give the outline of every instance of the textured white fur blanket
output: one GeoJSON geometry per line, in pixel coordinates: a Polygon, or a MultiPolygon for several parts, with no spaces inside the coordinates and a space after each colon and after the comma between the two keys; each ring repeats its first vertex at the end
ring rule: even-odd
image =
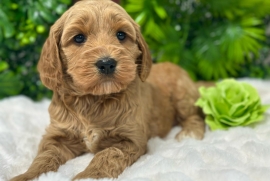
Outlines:
{"type": "MultiPolygon", "coordinates": [[[[174,128],[165,139],[155,138],[151,139],[148,144],[148,153],[140,158],[139,160],[121,174],[117,180],[122,181],[126,180],[131,181],[270,181],[270,109],[266,114],[265,121],[256,126],[254,129],[241,127],[233,128],[227,131],[207,131],[205,137],[202,141],[187,139],[179,143],[173,139],[174,135],[180,130],[179,126],[174,128]]],[[[29,166],[36,154],[39,141],[44,133],[45,128],[49,123],[49,118],[47,108],[50,103],[48,99],[38,103],[33,102],[28,98],[21,96],[4,99],[0,101],[0,180],[7,180],[16,175],[24,172],[29,166]]],[[[93,157],[93,154],[86,154],[71,160],[61,166],[57,172],[51,172],[42,175],[36,180],[43,181],[65,181],[70,179],[86,167],[93,157]]],[[[247,81],[257,88],[261,96],[263,103],[270,104],[270,81],[265,81],[246,79],[241,81],[247,81]]],[[[104,181],[113,179],[102,179],[104,181]]]]}

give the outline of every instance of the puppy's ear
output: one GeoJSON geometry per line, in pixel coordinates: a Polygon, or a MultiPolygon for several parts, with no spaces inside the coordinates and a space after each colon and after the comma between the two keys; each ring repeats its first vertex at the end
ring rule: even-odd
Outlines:
{"type": "Polygon", "coordinates": [[[59,51],[59,44],[62,31],[63,24],[60,18],[51,28],[50,31],[49,36],[45,42],[44,44],[38,64],[38,69],[42,83],[48,88],[52,90],[57,90],[61,84],[62,74],[62,66],[59,51]]]}
{"type": "Polygon", "coordinates": [[[152,60],[150,50],[149,52],[148,46],[143,37],[140,31],[140,27],[135,23],[134,28],[135,26],[136,32],[136,39],[138,46],[142,53],[138,60],[137,59],[139,75],[140,79],[144,82],[148,76],[149,76],[152,64],[152,60]]]}

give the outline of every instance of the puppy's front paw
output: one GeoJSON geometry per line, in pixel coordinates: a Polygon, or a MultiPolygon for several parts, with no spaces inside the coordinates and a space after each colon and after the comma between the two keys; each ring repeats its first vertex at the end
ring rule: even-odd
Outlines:
{"type": "Polygon", "coordinates": [[[75,176],[72,180],[73,181],[81,179],[94,178],[94,179],[107,178],[105,177],[109,178],[109,176],[108,175],[103,173],[96,169],[96,170],[94,169],[90,171],[86,170],[82,172],[81,172],[75,176]]]}
{"type": "Polygon", "coordinates": [[[204,131],[202,130],[195,130],[187,129],[183,129],[175,136],[177,137],[175,137],[177,141],[180,141],[184,139],[185,138],[192,138],[200,140],[203,139],[204,135],[204,131]]]}
{"type": "Polygon", "coordinates": [[[33,177],[31,177],[26,174],[23,174],[19,175],[9,180],[12,181],[27,181],[33,179],[33,177]]]}
{"type": "Polygon", "coordinates": [[[73,181],[82,179],[91,178],[85,174],[86,173],[81,172],[75,176],[72,180],[73,181]]]}

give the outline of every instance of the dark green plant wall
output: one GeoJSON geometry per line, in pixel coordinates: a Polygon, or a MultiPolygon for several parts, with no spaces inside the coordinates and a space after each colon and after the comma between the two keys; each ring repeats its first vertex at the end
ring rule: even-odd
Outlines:
{"type": "Polygon", "coordinates": [[[44,42],[48,34],[50,27],[55,21],[68,7],[71,3],[71,0],[30,0],[24,1],[0,0],[0,98],[12,95],[23,94],[28,96],[36,100],[42,99],[44,97],[50,97],[51,92],[44,87],[40,82],[36,67],[40,52],[44,42]]]}
{"type": "Polygon", "coordinates": [[[216,80],[229,77],[238,77],[249,76],[261,78],[265,78],[270,76],[270,66],[264,62],[265,58],[269,52],[269,42],[265,34],[266,25],[269,23],[270,5],[270,0],[245,0],[241,1],[231,0],[170,0],[166,1],[158,0],[123,0],[122,3],[125,8],[141,26],[143,34],[152,50],[153,56],[156,61],[171,61],[180,65],[187,69],[192,77],[197,80],[216,80]]]}

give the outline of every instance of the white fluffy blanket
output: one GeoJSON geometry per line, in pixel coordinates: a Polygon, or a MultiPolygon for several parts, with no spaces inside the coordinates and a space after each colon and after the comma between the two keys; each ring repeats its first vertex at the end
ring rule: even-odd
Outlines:
{"type": "MultiPolygon", "coordinates": [[[[155,138],[151,139],[148,144],[148,152],[130,167],[128,168],[115,180],[122,181],[126,180],[131,181],[270,181],[270,109],[266,114],[265,120],[254,128],[242,127],[232,128],[227,131],[216,131],[212,132],[207,130],[205,137],[202,141],[187,139],[181,142],[177,142],[173,139],[175,134],[180,130],[179,126],[174,128],[165,139],[155,138]]],[[[47,110],[50,101],[46,100],[36,103],[25,97],[20,96],[0,100],[0,180],[7,180],[16,175],[25,172],[36,155],[38,144],[46,127],[49,123],[49,118],[47,110]]],[[[78,173],[84,170],[93,157],[93,154],[86,154],[71,160],[61,166],[57,172],[51,172],[42,175],[36,180],[43,181],[64,181],[69,180],[78,173]]],[[[258,80],[246,79],[241,81],[247,81],[257,88],[264,104],[270,104],[270,81],[264,81],[258,80]]],[[[113,179],[101,179],[105,181],[113,179]]]]}

